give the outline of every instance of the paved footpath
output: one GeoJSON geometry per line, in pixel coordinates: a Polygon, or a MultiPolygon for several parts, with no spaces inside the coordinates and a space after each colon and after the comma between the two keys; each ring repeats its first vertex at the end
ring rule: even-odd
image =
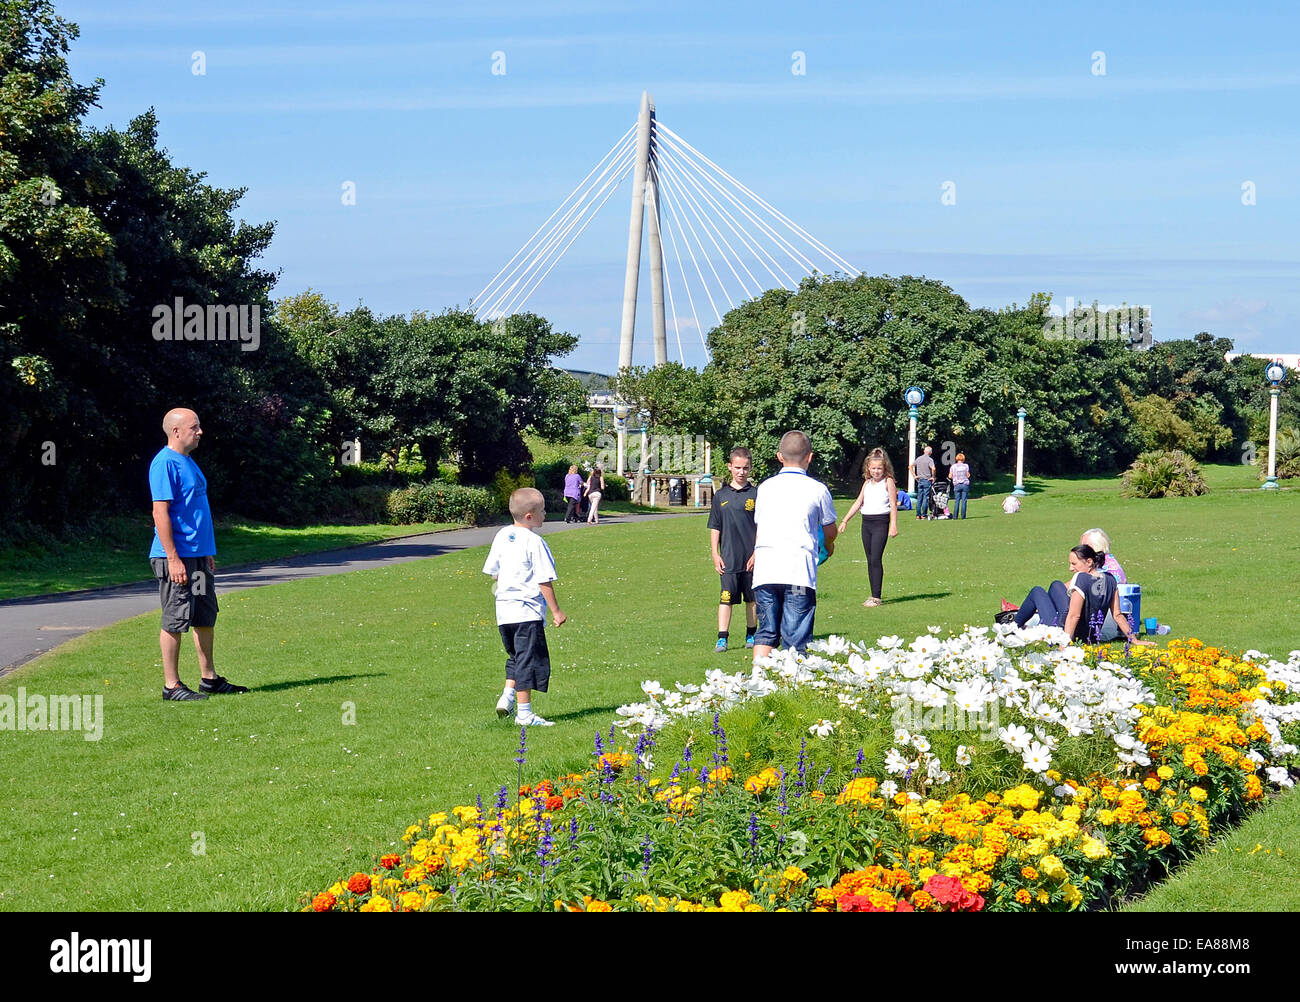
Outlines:
{"type": "MultiPolygon", "coordinates": [[[[159,609],[158,586],[154,581],[69,593],[0,601],[0,676],[73,638],[130,617],[159,609]]],[[[283,582],[369,569],[489,544],[501,525],[494,525],[401,537],[370,544],[300,555],[262,564],[246,564],[224,569],[218,564],[216,579],[220,595],[283,582]]],[[[613,525],[680,517],[698,510],[657,514],[611,514],[603,516],[601,525],[613,525]]],[[[568,531],[603,531],[583,524],[567,524],[559,520],[543,524],[542,535],[568,531]]]]}

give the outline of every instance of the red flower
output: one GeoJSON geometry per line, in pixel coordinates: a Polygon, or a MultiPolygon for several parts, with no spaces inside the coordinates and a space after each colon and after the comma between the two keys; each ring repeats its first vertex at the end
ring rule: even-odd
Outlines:
{"type": "Polygon", "coordinates": [[[367,893],[370,889],[371,885],[371,880],[369,875],[358,872],[353,875],[349,880],[347,886],[350,891],[355,894],[360,895],[367,893]]]}
{"type": "Polygon", "coordinates": [[[322,892],[314,897],[312,901],[312,907],[315,912],[323,912],[330,911],[336,902],[335,896],[328,892],[322,892]]]}
{"type": "Polygon", "coordinates": [[[967,889],[958,878],[935,874],[927,882],[922,889],[928,893],[940,904],[948,906],[947,911],[981,911],[986,901],[981,896],[967,889]]]}
{"type": "Polygon", "coordinates": [[[396,854],[386,854],[380,858],[380,865],[386,869],[391,870],[401,862],[401,856],[396,854]]]}
{"type": "Polygon", "coordinates": [[[564,798],[561,796],[552,795],[546,798],[545,809],[549,811],[554,811],[562,809],[564,805],[564,798]]]}

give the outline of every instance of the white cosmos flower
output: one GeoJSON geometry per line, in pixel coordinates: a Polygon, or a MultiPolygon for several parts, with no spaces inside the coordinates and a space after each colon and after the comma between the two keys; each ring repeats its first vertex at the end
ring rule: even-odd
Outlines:
{"type": "Polygon", "coordinates": [[[891,799],[898,793],[898,786],[896,782],[892,780],[886,780],[880,784],[878,789],[881,796],[886,799],[891,799]]]}
{"type": "Polygon", "coordinates": [[[928,635],[919,636],[909,645],[909,649],[918,654],[923,655],[927,655],[932,654],[938,651],[940,645],[938,640],[935,637],[928,635]]]}
{"type": "Polygon", "coordinates": [[[662,685],[657,681],[652,680],[642,681],[641,686],[643,692],[652,697],[662,696],[665,691],[662,685]]]}
{"type": "Polygon", "coordinates": [[[901,646],[903,642],[900,637],[891,635],[886,637],[879,638],[877,642],[879,648],[886,651],[895,649],[901,646]]]}
{"type": "Polygon", "coordinates": [[[931,758],[927,766],[927,775],[932,780],[938,780],[944,773],[940,760],[937,758],[931,758]]]}
{"type": "Polygon", "coordinates": [[[823,719],[819,719],[816,724],[809,727],[809,734],[822,738],[826,738],[833,732],[834,728],[833,724],[823,719]]]}
{"type": "Polygon", "coordinates": [[[971,765],[972,758],[966,745],[959,745],[956,752],[956,764],[963,766],[971,765]]]}
{"type": "Polygon", "coordinates": [[[912,737],[912,745],[920,752],[928,752],[931,746],[927,738],[919,734],[912,737]]]}
{"type": "Polygon", "coordinates": [[[906,772],[908,767],[908,761],[894,748],[890,748],[886,754],[885,763],[885,771],[891,774],[902,774],[906,772]]]}
{"type": "Polygon", "coordinates": [[[1271,783],[1287,788],[1294,786],[1294,781],[1290,778],[1288,770],[1283,767],[1269,767],[1265,771],[1268,778],[1271,783]]]}
{"type": "Polygon", "coordinates": [[[1029,748],[1031,741],[1028,731],[1023,727],[1013,723],[1004,728],[999,729],[998,734],[999,739],[1013,750],[1023,751],[1029,748]]]}
{"type": "Polygon", "coordinates": [[[909,732],[904,729],[896,729],[894,733],[894,741],[898,744],[907,744],[911,742],[912,738],[909,732]]]}
{"type": "Polygon", "coordinates": [[[1023,763],[1026,770],[1040,775],[1046,772],[1051,766],[1051,759],[1050,752],[1044,745],[1034,742],[1023,754],[1023,763]]]}

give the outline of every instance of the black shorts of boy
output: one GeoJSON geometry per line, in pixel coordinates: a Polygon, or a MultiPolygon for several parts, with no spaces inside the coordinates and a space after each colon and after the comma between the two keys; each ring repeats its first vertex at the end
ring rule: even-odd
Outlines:
{"type": "Polygon", "coordinates": [[[719,605],[735,605],[743,603],[750,603],[755,601],[752,587],[752,572],[722,573],[719,605]]]}
{"type": "Polygon", "coordinates": [[[507,653],[506,678],[514,682],[517,689],[547,692],[551,672],[548,649],[542,620],[499,625],[500,634],[507,653]]]}
{"type": "Polygon", "coordinates": [[[219,612],[212,573],[208,569],[208,557],[181,557],[187,573],[186,584],[176,584],[170,578],[167,558],[151,558],[150,564],[159,582],[159,593],[162,612],[161,630],[171,633],[185,633],[192,627],[209,628],[214,626],[219,612]]]}

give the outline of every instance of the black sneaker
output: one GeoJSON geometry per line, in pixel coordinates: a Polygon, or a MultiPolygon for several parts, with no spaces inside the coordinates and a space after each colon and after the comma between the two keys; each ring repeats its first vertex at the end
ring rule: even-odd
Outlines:
{"type": "Polygon", "coordinates": [[[207,694],[203,692],[196,692],[187,687],[183,682],[179,682],[176,687],[170,688],[164,687],[162,697],[165,700],[175,701],[204,700],[208,698],[207,694]]]}
{"type": "Polygon", "coordinates": [[[200,679],[200,692],[207,694],[236,694],[249,692],[247,687],[231,684],[223,676],[217,676],[212,679],[200,679]]]}

